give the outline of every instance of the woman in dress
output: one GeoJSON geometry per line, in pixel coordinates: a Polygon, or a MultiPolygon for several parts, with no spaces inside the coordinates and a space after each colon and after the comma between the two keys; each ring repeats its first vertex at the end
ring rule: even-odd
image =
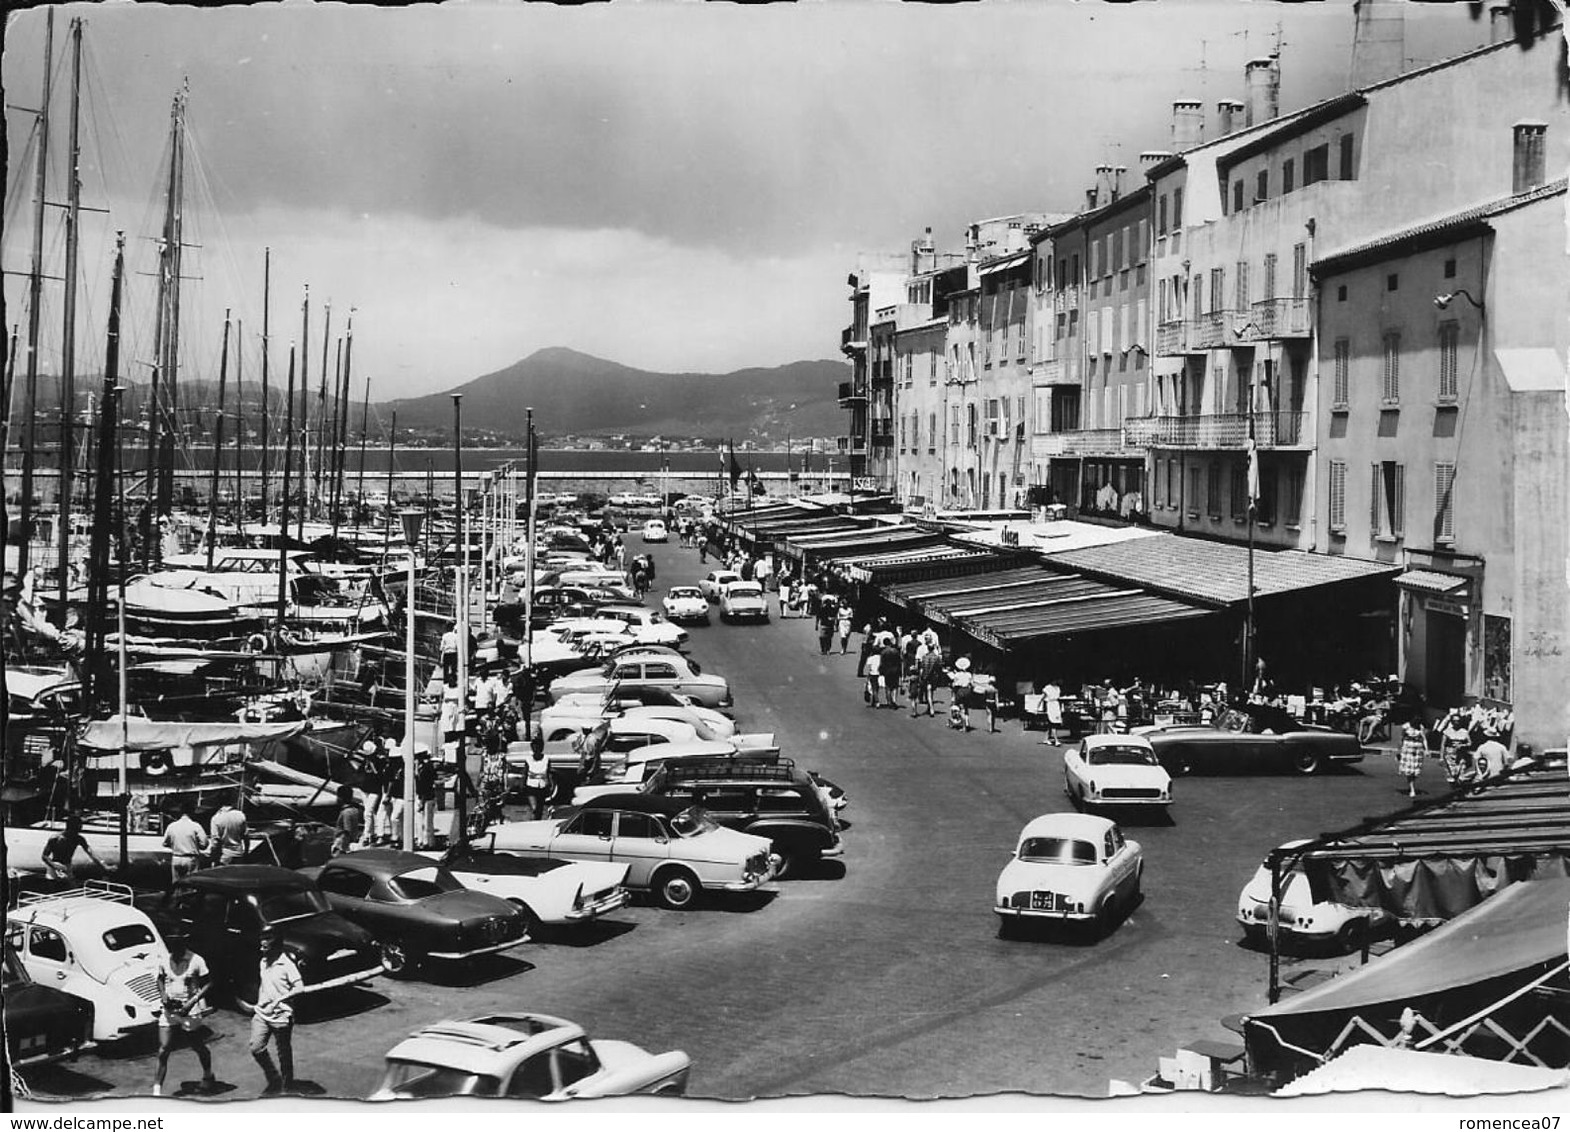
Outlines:
{"type": "Polygon", "coordinates": [[[1408,796],[1413,798],[1417,797],[1417,782],[1427,753],[1427,743],[1422,727],[1416,720],[1410,720],[1403,726],[1401,744],[1397,755],[1399,772],[1406,778],[1408,796]]]}

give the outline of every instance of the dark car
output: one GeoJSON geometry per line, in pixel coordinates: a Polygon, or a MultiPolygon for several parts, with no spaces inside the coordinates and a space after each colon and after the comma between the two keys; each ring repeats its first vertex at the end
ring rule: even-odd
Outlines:
{"type": "Polygon", "coordinates": [[[725,827],[770,839],[773,853],[779,857],[775,877],[782,879],[810,871],[820,859],[843,854],[838,821],[825,804],[815,781],[788,759],[724,758],[666,763],[643,784],[641,792],[700,807],[725,827]]]}
{"type": "Polygon", "coordinates": [[[335,913],[315,883],[298,872],[271,865],[240,864],[201,870],[177,881],[167,903],[150,902],[143,907],[163,934],[175,931],[185,935],[192,950],[203,956],[213,974],[214,988],[227,993],[241,1010],[249,1010],[255,999],[259,975],[260,929],[265,925],[276,929],[283,945],[300,970],[306,994],[366,982],[383,971],[375,940],[368,932],[335,913]]]}
{"type": "Polygon", "coordinates": [[[1317,774],[1333,764],[1361,762],[1364,752],[1356,737],[1321,726],[1301,723],[1282,709],[1259,705],[1223,712],[1213,725],[1180,725],[1160,727],[1140,732],[1149,740],[1163,766],[1170,774],[1248,772],[1289,769],[1302,774],[1317,774]]]}
{"type": "Polygon", "coordinates": [[[323,866],[300,871],[317,882],[334,910],[369,931],[378,940],[383,964],[390,973],[403,972],[423,959],[462,960],[507,950],[528,941],[525,912],[504,899],[466,889],[445,866],[425,856],[391,849],[367,849],[335,857],[323,866]]]}
{"type": "Polygon", "coordinates": [[[6,1046],[9,1062],[15,1068],[41,1064],[72,1056],[90,1044],[94,1007],[87,1000],[54,988],[34,983],[8,943],[3,950],[3,1015],[6,1046]]]}

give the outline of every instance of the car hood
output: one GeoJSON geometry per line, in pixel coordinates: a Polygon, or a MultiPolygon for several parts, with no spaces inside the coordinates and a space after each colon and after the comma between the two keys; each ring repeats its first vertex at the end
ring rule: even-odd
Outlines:
{"type": "Polygon", "coordinates": [[[311,960],[324,960],[333,953],[344,948],[371,950],[375,948],[375,940],[371,933],[337,913],[318,913],[295,920],[285,921],[276,925],[281,939],[288,950],[311,960]]]}
{"type": "Polygon", "coordinates": [[[678,838],[672,842],[672,855],[695,861],[720,862],[742,862],[760,852],[769,853],[772,849],[772,840],[743,832],[721,827],[692,837],[678,838]]]}
{"type": "Polygon", "coordinates": [[[1108,871],[1103,865],[1063,865],[1028,862],[1015,860],[1006,865],[999,877],[997,888],[1001,895],[1023,890],[1047,890],[1070,896],[1087,896],[1098,888],[1108,871]]]}
{"type": "Polygon", "coordinates": [[[500,915],[510,917],[517,914],[515,907],[503,898],[486,893],[464,889],[445,892],[419,900],[413,905],[420,910],[435,916],[458,921],[480,917],[500,915]]]}

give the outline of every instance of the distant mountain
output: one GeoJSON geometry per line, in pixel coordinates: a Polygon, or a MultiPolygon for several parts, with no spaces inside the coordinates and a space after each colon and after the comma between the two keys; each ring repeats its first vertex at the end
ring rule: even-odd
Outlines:
{"type": "Polygon", "coordinates": [[[533,407],[536,428],[546,435],[622,433],[637,436],[707,436],[783,443],[787,432],[794,437],[835,435],[845,430],[846,418],[837,401],[839,382],[851,380],[850,365],[834,360],[804,361],[771,368],[750,368],[724,374],[663,373],[640,370],[565,348],[543,348],[517,363],[442,393],[391,402],[382,408],[396,409],[400,428],[450,429],[453,415],[451,394],[461,394],[464,430],[487,429],[521,436],[525,429],[526,408],[533,407]]]}

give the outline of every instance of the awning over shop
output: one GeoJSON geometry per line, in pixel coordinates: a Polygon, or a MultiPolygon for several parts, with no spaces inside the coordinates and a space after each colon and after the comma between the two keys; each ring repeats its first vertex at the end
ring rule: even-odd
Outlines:
{"type": "Polygon", "coordinates": [[[940,544],[913,550],[902,548],[835,560],[846,569],[852,580],[888,585],[898,581],[910,581],[975,574],[979,569],[1000,568],[1011,560],[991,551],[949,544],[940,544]]]}
{"type": "MultiPolygon", "coordinates": [[[[1221,606],[1246,603],[1250,552],[1246,546],[1171,535],[1164,535],[1055,553],[1045,550],[1045,561],[1107,580],[1141,586],[1170,596],[1221,606]]],[[[1345,582],[1391,577],[1402,572],[1401,566],[1338,555],[1315,554],[1294,550],[1265,550],[1256,548],[1253,553],[1255,597],[1266,597],[1345,582]]]]}
{"type": "Polygon", "coordinates": [[[1327,1094],[1373,1090],[1444,1095],[1455,1097],[1519,1093],[1570,1086],[1570,1071],[1436,1052],[1424,1052],[1369,1044],[1353,1046],[1332,1060],[1294,1080],[1271,1095],[1279,1097],[1321,1096],[1327,1094]]]}
{"type": "Polygon", "coordinates": [[[1409,569],[1406,573],[1399,575],[1394,579],[1397,586],[1406,589],[1443,595],[1453,594],[1467,587],[1469,583],[1469,578],[1440,572],[1420,569],[1409,569]]]}

